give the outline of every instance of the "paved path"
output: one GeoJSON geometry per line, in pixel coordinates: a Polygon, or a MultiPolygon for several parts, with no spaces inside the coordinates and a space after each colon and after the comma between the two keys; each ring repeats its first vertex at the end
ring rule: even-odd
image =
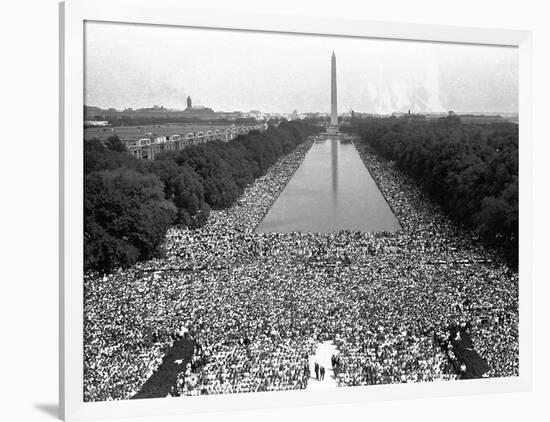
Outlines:
{"type": "Polygon", "coordinates": [[[131,399],[138,399],[165,397],[172,392],[172,388],[176,386],[177,379],[179,373],[184,371],[194,352],[194,340],[185,338],[174,341],[173,345],[167,352],[164,357],[162,362],[157,369],[136,394],[131,399]]]}
{"type": "Polygon", "coordinates": [[[314,355],[311,355],[309,359],[310,371],[311,375],[307,387],[308,389],[323,388],[333,388],[337,387],[337,384],[332,367],[331,360],[332,354],[337,355],[337,350],[332,341],[326,341],[319,344],[314,355]],[[325,375],[324,380],[317,380],[315,376],[314,365],[316,362],[325,368],[325,375]]]}

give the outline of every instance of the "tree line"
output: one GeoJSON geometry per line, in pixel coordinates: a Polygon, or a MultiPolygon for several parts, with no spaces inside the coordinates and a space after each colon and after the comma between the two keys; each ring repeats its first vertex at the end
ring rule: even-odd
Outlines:
{"type": "Polygon", "coordinates": [[[158,154],[155,160],[139,160],[126,152],[125,146],[115,135],[105,141],[95,140],[84,140],[84,269],[105,272],[157,256],[167,230],[171,225],[180,225],[195,229],[205,224],[211,209],[221,209],[231,206],[243,192],[245,187],[264,174],[277,159],[293,150],[319,129],[305,122],[292,121],[269,127],[265,132],[253,131],[226,143],[219,141],[187,147],[181,151],[158,154]]]}
{"type": "Polygon", "coordinates": [[[398,168],[413,178],[434,200],[440,204],[452,219],[473,229],[487,242],[503,249],[508,259],[517,264],[518,256],[518,124],[505,122],[489,124],[465,124],[455,115],[432,121],[403,118],[382,118],[352,119],[350,130],[360,135],[360,143],[369,145],[384,158],[395,161],[398,168]]]}

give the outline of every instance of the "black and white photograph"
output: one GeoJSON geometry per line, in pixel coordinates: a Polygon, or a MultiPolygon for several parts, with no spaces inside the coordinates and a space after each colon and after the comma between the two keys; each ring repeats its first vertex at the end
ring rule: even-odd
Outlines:
{"type": "Polygon", "coordinates": [[[543,2],[484,0],[438,1],[258,0],[21,0],[4,5],[1,90],[3,126],[2,183],[2,394],[1,421],[270,422],[405,422],[547,421],[550,380],[549,350],[550,292],[548,274],[550,226],[548,112],[550,89],[550,29],[543,2]]]}
{"type": "Polygon", "coordinates": [[[251,393],[268,394],[273,391],[339,389],[409,383],[461,383],[480,378],[512,378],[520,376],[519,347],[519,66],[518,47],[506,46],[88,21],[84,24],[83,187],[83,401],[88,402],[251,393]]]}

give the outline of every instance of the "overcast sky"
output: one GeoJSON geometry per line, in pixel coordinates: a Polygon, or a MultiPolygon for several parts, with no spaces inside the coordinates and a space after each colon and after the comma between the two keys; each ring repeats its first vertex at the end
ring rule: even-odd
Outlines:
{"type": "Polygon", "coordinates": [[[395,111],[434,112],[439,111],[518,112],[518,56],[516,48],[298,35],[124,24],[98,23],[92,22],[85,25],[85,104],[120,109],[146,107],[156,104],[183,110],[187,95],[192,97],[194,105],[204,105],[219,111],[247,110],[256,109],[266,112],[330,111],[330,55],[335,50],[337,60],[338,106],[340,112],[351,110],[365,112],[390,113],[395,111]]]}

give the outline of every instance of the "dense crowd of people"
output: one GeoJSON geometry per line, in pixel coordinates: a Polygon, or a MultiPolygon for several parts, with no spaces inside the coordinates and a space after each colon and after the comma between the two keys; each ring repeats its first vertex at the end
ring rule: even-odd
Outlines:
{"type": "Polygon", "coordinates": [[[104,277],[89,273],[85,276],[84,367],[84,395],[86,401],[132,398],[155,370],[174,341],[174,333],[188,336],[196,343],[191,361],[184,363],[171,395],[192,395],[264,391],[306,388],[310,377],[309,360],[319,342],[333,340],[337,348],[334,370],[340,386],[457,379],[467,362],[454,363],[451,348],[443,349],[439,340],[450,336],[450,327],[467,323],[475,349],[488,363],[490,376],[518,376],[518,277],[497,254],[483,247],[475,235],[451,223],[395,165],[360,147],[360,155],[398,219],[403,230],[393,233],[367,233],[344,231],[336,233],[255,233],[255,229],[304,158],[312,139],[273,165],[267,174],[254,182],[231,208],[212,212],[205,227],[194,230],[171,228],[165,240],[165,255],[104,277]]]}

